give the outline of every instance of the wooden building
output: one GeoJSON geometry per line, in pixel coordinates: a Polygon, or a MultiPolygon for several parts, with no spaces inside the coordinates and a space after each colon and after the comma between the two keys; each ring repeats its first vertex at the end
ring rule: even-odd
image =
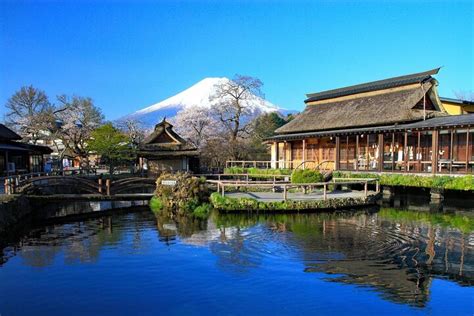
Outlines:
{"type": "Polygon", "coordinates": [[[156,175],[163,171],[186,171],[197,172],[199,168],[198,149],[173,131],[173,126],[165,120],[156,125],[153,133],[146,138],[140,146],[138,154],[140,158],[143,169],[147,169],[150,174],[156,175]]]}
{"type": "Polygon", "coordinates": [[[20,174],[44,171],[44,155],[52,153],[52,151],[49,147],[29,144],[19,142],[22,138],[13,131],[2,124],[0,124],[0,172],[2,176],[9,175],[20,174]]]}
{"type": "Polygon", "coordinates": [[[438,73],[439,69],[341,88],[307,95],[305,110],[293,120],[275,131],[277,135],[267,140],[272,143],[272,168],[316,168],[338,170],[377,172],[448,173],[472,173],[474,164],[474,114],[450,115],[438,96],[437,89],[438,82],[432,76],[438,73]]]}

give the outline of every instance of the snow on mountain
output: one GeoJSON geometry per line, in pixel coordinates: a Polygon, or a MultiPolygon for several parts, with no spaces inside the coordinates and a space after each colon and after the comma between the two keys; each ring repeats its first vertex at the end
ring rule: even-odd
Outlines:
{"type": "MultiPolygon", "coordinates": [[[[119,119],[121,121],[128,119],[133,119],[138,121],[147,127],[151,127],[158,123],[164,117],[172,119],[179,111],[192,107],[196,107],[211,108],[218,100],[211,101],[210,97],[214,95],[216,91],[216,86],[231,81],[227,78],[222,78],[206,78],[198,82],[189,88],[167,99],[137,111],[119,119]]],[[[285,111],[268,101],[256,96],[250,99],[252,100],[246,101],[246,105],[254,111],[265,113],[279,111],[285,111]]]]}

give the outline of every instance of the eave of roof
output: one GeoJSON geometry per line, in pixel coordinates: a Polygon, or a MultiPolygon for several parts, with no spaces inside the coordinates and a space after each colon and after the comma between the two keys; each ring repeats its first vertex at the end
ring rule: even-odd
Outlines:
{"type": "Polygon", "coordinates": [[[474,101],[463,100],[461,99],[448,98],[444,97],[440,97],[440,99],[442,102],[446,102],[453,103],[461,105],[474,105],[474,101]]]}
{"type": "Polygon", "coordinates": [[[344,129],[297,133],[277,135],[266,139],[267,142],[282,140],[282,141],[289,140],[297,140],[312,137],[334,136],[356,134],[372,134],[384,132],[390,132],[403,131],[432,129],[436,128],[441,129],[445,129],[459,127],[461,128],[474,126],[474,114],[467,114],[463,115],[457,115],[436,117],[425,120],[403,124],[398,124],[381,126],[360,128],[344,129]]]}
{"type": "Polygon", "coordinates": [[[431,78],[431,76],[438,73],[440,68],[436,68],[431,70],[419,73],[412,74],[380,80],[346,87],[330,90],[320,92],[316,93],[307,94],[307,99],[304,101],[305,103],[339,97],[359,93],[396,87],[415,83],[419,83],[431,78]]]}

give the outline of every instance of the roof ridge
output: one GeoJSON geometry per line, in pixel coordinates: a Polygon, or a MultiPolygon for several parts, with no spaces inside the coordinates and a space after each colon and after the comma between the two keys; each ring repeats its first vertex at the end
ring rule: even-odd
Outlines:
{"type": "Polygon", "coordinates": [[[314,93],[306,94],[307,98],[304,103],[321,100],[354,94],[358,93],[371,91],[390,88],[419,82],[432,78],[431,76],[437,74],[441,67],[439,67],[427,71],[384,79],[350,86],[314,93]]]}

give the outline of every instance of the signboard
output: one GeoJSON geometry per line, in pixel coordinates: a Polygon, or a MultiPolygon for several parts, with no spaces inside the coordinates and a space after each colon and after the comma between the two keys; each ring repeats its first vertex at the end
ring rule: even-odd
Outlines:
{"type": "Polygon", "coordinates": [[[177,182],[175,181],[177,180],[162,180],[161,183],[162,185],[169,186],[175,186],[177,182]]]}

